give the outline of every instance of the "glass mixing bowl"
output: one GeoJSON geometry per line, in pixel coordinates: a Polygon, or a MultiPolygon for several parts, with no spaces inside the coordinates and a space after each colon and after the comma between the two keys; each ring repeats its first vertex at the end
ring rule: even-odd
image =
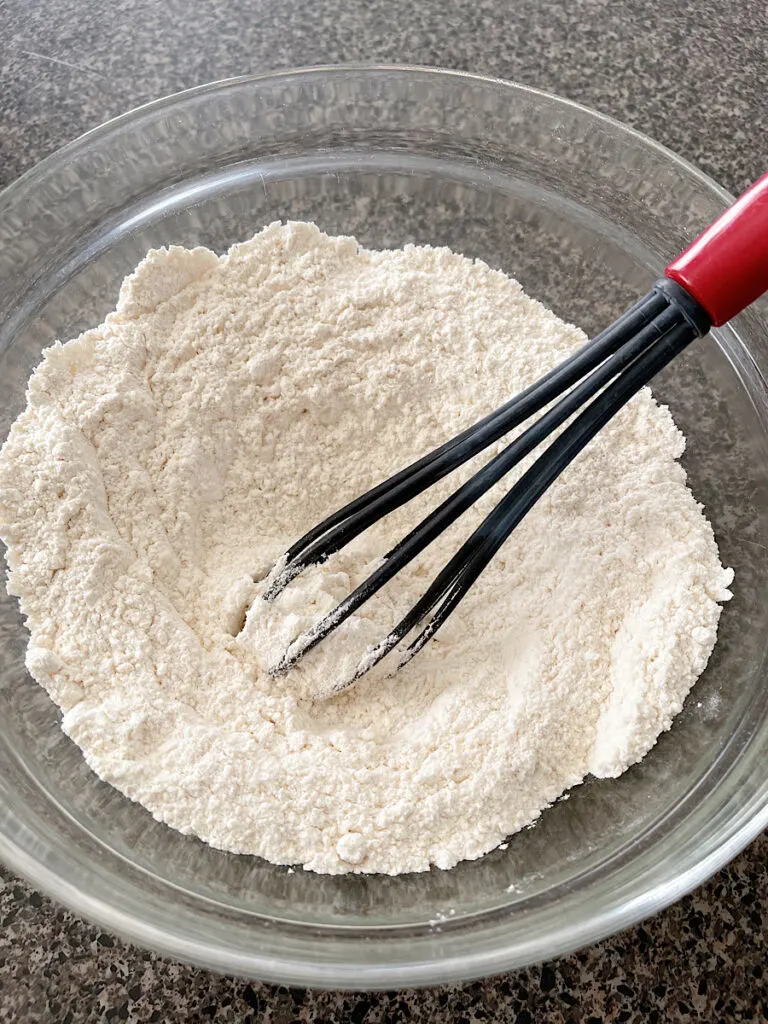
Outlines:
{"type": "MultiPolygon", "coordinates": [[[[692,486],[713,523],[725,563],[736,568],[735,598],[724,610],[716,653],[675,724],[645,759],[618,780],[589,780],[507,844],[478,861],[418,875],[325,877],[220,852],[172,831],[98,779],[58,727],[56,709],[24,670],[25,633],[14,600],[0,601],[0,857],[74,910],[147,947],[216,969],[285,983],[348,988],[394,987],[482,976],[570,951],[650,915],[701,882],[741,849],[768,822],[768,691],[765,668],[768,622],[768,308],[762,303],[687,351],[655,384],[689,439],[685,462],[692,486]]],[[[445,245],[504,269],[559,314],[593,333],[645,290],[664,266],[731,199],[722,189],[668,151],[606,117],[537,91],[471,75],[423,69],[348,66],[243,78],[199,88],[140,108],[85,135],[35,168],[0,196],[0,400],[2,437],[24,404],[25,382],[43,347],[95,324],[113,307],[121,280],[150,247],[176,243],[223,249],[277,218],[311,219],[328,232],[355,234],[367,247],[392,247],[409,242],[445,245]]]]}

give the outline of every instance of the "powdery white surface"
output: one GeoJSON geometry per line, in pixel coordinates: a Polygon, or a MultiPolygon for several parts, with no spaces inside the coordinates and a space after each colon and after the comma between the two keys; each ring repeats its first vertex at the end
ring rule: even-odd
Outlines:
{"type": "Polygon", "coordinates": [[[335,700],[313,700],[381,638],[500,495],[493,492],[295,671],[274,680],[266,671],[289,642],[359,583],[396,539],[459,482],[456,476],[386,521],[322,567],[295,581],[274,605],[259,601],[260,580],[290,542],[322,516],[500,404],[585,341],[581,331],[560,321],[501,273],[440,248],[363,251],[352,238],[329,238],[309,224],[273,225],[220,258],[206,249],[152,251],[123,285],[116,312],[74,341],[49,348],[29,384],[28,401],[0,455],[0,532],[8,546],[9,592],[19,596],[30,633],[27,667],[63,710],[63,725],[97,773],[171,826],[220,847],[324,872],[421,870],[483,855],[590,773],[613,777],[642,757],[670,724],[709,657],[733,572],[722,569],[711,528],[688,489],[678,460],[685,444],[669,413],[645,390],[602,432],[524,521],[434,641],[393,679],[378,671],[335,700]]]}

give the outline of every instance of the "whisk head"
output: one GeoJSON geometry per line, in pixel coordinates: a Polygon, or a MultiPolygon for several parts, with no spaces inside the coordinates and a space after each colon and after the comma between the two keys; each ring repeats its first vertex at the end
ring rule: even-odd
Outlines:
{"type": "Polygon", "coordinates": [[[380,566],[328,614],[292,642],[271,672],[277,675],[285,673],[367,601],[484,494],[556,430],[571,421],[469,537],[431,583],[422,597],[378,644],[366,651],[351,678],[339,681],[324,696],[334,696],[353,684],[405,641],[416,630],[420,630],[402,652],[398,668],[414,657],[440,628],[517,525],[557,477],[619,409],[695,338],[707,333],[711,325],[707,312],[679,285],[665,278],[608,328],[533,385],[466,430],[332,514],[301,537],[277,563],[261,599],[273,602],[298,574],[326,560],[375,523],[434,484],[559,398],[546,412],[432,512],[385,555],[380,566]]]}

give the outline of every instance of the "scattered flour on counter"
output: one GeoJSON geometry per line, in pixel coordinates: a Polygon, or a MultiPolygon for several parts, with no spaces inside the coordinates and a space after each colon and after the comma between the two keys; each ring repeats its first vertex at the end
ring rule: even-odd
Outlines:
{"type": "Polygon", "coordinates": [[[615,777],[644,755],[674,718],[711,653],[733,573],[722,568],[711,528],[689,490],[679,461],[685,442],[669,414],[644,389],[561,477],[519,527],[455,613],[424,651],[392,679],[380,670],[334,700],[312,700],[355,666],[366,649],[384,635],[515,477],[498,487],[296,669],[276,679],[266,671],[290,642],[355,587],[400,536],[464,478],[455,475],[295,582],[275,604],[259,600],[263,578],[291,541],[332,510],[498,406],[584,342],[584,335],[525,295],[515,280],[447,250],[419,247],[377,253],[300,223],[270,226],[221,258],[203,248],[151,251],[123,285],[116,310],[96,329],[48,349],[29,383],[28,403],[0,454],[0,534],[8,546],[9,592],[19,597],[30,634],[28,669],[63,710],[63,726],[98,774],[170,826],[222,848],[329,873],[418,871],[484,855],[590,773],[615,777]]]}

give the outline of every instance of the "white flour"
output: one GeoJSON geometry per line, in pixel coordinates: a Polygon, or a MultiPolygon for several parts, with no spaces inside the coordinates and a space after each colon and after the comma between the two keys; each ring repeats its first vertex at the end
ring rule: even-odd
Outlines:
{"type": "Polygon", "coordinates": [[[8,545],[9,591],[19,596],[31,635],[27,666],[64,712],[62,724],[97,773],[173,827],[222,848],[325,872],[422,870],[479,857],[587,775],[615,776],[643,756],[674,717],[710,655],[732,572],[721,567],[711,528],[687,488],[678,459],[685,444],[670,415],[645,389],[594,441],[523,522],[434,641],[395,678],[368,677],[337,700],[310,700],[355,665],[366,647],[383,636],[500,495],[494,491],[296,670],[274,680],[266,671],[290,641],[359,583],[396,539],[457,484],[456,476],[399,512],[321,568],[294,582],[274,606],[258,600],[259,579],[297,536],[336,507],[464,427],[534,380],[585,340],[501,274],[443,249],[415,248],[383,253],[360,250],[353,239],[325,237],[311,224],[273,225],[220,259],[206,249],[153,251],[123,285],[116,313],[77,340],[50,348],[29,384],[28,402],[0,456],[0,533],[8,545]]]}

